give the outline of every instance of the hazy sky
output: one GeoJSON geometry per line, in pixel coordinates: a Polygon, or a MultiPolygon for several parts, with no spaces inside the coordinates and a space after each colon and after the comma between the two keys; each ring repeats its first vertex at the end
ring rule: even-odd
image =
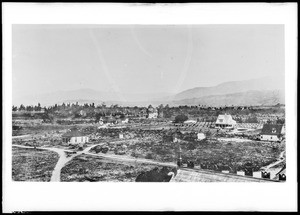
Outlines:
{"type": "Polygon", "coordinates": [[[13,55],[13,95],[45,93],[63,90],[71,90],[87,88],[103,91],[112,91],[130,93],[155,93],[164,92],[175,93],[187,89],[202,86],[213,86],[226,81],[243,80],[284,74],[284,25],[160,25],[24,25],[14,25],[12,45],[13,55]]]}

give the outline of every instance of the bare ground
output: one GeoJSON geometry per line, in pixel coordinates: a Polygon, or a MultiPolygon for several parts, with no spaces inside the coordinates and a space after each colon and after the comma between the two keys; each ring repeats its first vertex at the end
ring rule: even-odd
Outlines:
{"type": "Polygon", "coordinates": [[[12,148],[12,177],[13,181],[43,181],[45,182],[50,181],[51,176],[55,166],[59,158],[58,154],[54,152],[34,149],[28,149],[12,148]]]}

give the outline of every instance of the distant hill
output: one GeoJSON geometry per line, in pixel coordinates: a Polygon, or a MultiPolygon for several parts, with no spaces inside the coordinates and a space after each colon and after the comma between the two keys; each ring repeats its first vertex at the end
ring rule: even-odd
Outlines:
{"type": "Polygon", "coordinates": [[[277,90],[284,90],[284,79],[279,77],[263,77],[265,78],[256,79],[241,81],[237,81],[227,82],[211,87],[199,87],[187,90],[184,91],[175,95],[172,99],[173,101],[180,100],[191,99],[198,98],[206,96],[210,96],[231,94],[244,92],[251,91],[277,90]]]}
{"type": "Polygon", "coordinates": [[[255,105],[284,103],[284,77],[277,77],[267,77],[256,79],[241,81],[235,81],[227,82],[211,87],[199,87],[187,90],[174,95],[167,93],[134,93],[136,94],[97,91],[92,89],[82,89],[70,91],[61,91],[45,94],[34,95],[13,97],[13,104],[18,105],[22,104],[27,105],[35,105],[39,103],[43,106],[65,103],[73,103],[77,102],[82,103],[91,103],[100,104],[104,102],[108,105],[113,104],[117,104],[125,106],[143,106],[164,104],[175,105],[196,105],[198,104],[220,106],[227,105],[255,105]]]}
{"type": "Polygon", "coordinates": [[[221,95],[216,95],[204,96],[196,98],[177,100],[173,101],[169,104],[174,105],[198,105],[219,106],[225,106],[238,105],[242,106],[251,105],[274,105],[278,103],[282,103],[283,105],[285,102],[284,95],[284,91],[282,90],[266,90],[262,91],[250,91],[238,93],[229,94],[221,95]]]}

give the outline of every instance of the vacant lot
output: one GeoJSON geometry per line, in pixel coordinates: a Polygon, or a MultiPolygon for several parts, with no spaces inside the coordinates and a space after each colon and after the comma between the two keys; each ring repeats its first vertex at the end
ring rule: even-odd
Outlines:
{"type": "Polygon", "coordinates": [[[278,159],[281,152],[284,151],[285,145],[280,143],[272,143],[257,141],[246,142],[242,142],[210,140],[205,140],[200,142],[191,142],[180,144],[183,150],[183,154],[182,156],[183,160],[190,160],[202,165],[202,169],[203,168],[220,171],[225,169],[234,172],[238,170],[244,170],[248,168],[253,169],[253,171],[258,171],[262,167],[274,162],[278,159]]]}
{"type": "Polygon", "coordinates": [[[75,182],[90,181],[94,182],[98,181],[121,182],[134,182],[139,175],[143,173],[149,172],[151,170],[155,169],[156,166],[152,165],[141,164],[129,163],[116,163],[92,156],[86,155],[80,155],[72,160],[62,169],[61,174],[61,181],[75,182]]]}
{"type": "Polygon", "coordinates": [[[12,157],[12,179],[15,181],[50,181],[51,176],[59,157],[57,153],[49,151],[29,149],[21,149],[13,147],[12,152],[13,156],[12,157]]]}

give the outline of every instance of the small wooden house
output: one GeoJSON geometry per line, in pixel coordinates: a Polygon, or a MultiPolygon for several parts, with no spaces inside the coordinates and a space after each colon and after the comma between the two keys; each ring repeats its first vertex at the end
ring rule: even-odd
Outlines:
{"type": "Polygon", "coordinates": [[[283,125],[275,124],[264,124],[262,130],[260,134],[260,140],[267,141],[280,141],[282,140],[283,132],[284,134],[284,129],[283,125]]]}

